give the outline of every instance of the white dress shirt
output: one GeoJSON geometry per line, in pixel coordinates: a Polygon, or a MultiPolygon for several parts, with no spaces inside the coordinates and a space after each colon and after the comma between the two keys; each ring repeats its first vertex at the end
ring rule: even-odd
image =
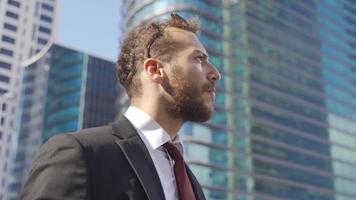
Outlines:
{"type": "Polygon", "coordinates": [[[183,150],[180,139],[178,135],[172,142],[169,135],[154,119],[153,119],[147,114],[136,107],[130,106],[124,116],[133,124],[148,150],[160,179],[166,200],[177,200],[178,198],[177,188],[176,184],[174,171],[173,169],[174,161],[169,155],[166,149],[162,145],[167,142],[170,141],[176,145],[181,151],[183,150]]]}

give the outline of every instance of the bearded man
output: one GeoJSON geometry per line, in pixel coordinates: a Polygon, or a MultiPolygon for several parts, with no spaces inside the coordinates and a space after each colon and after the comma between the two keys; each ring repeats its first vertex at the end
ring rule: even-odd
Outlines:
{"type": "Polygon", "coordinates": [[[52,138],[42,146],[35,160],[29,177],[23,189],[21,198],[28,200],[44,199],[77,200],[83,199],[100,200],[178,200],[201,200],[205,199],[200,185],[184,161],[178,132],[185,121],[202,122],[207,121],[212,115],[214,110],[215,90],[215,82],[220,79],[220,72],[209,62],[206,50],[197,37],[199,29],[197,20],[187,21],[173,12],[169,21],[153,21],[141,24],[126,36],[117,64],[119,81],[125,88],[132,104],[125,114],[116,122],[106,126],[82,130],[78,132],[69,134],[60,134],[52,138]]]}

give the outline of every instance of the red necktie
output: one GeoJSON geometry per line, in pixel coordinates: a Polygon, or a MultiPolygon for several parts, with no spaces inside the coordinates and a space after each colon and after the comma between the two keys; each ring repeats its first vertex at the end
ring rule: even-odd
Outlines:
{"type": "Polygon", "coordinates": [[[182,155],[178,148],[176,147],[171,143],[168,143],[168,142],[163,145],[167,150],[172,159],[175,161],[174,167],[174,171],[176,180],[177,187],[179,200],[194,200],[196,199],[194,193],[190,180],[187,173],[184,160],[182,155]]]}

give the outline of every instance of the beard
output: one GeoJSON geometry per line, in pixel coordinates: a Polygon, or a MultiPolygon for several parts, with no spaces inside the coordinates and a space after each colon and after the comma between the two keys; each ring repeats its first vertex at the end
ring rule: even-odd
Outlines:
{"type": "Polygon", "coordinates": [[[173,71],[173,75],[171,83],[166,87],[166,91],[170,94],[172,98],[167,102],[167,107],[171,115],[175,118],[179,118],[185,121],[200,122],[204,122],[210,119],[214,111],[214,100],[209,98],[209,99],[204,98],[205,93],[208,92],[211,87],[215,87],[213,83],[207,83],[203,85],[199,85],[194,82],[183,77],[181,72],[178,66],[174,66],[173,71]]]}

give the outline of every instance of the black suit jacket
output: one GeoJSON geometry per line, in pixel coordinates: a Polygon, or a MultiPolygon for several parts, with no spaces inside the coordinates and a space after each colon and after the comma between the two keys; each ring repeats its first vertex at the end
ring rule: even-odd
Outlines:
{"type": "MultiPolygon", "coordinates": [[[[165,200],[164,194],[159,177],[149,153],[141,139],[132,125],[125,117],[121,117],[118,121],[107,126],[85,129],[73,134],[60,134],[52,138],[42,146],[34,162],[28,179],[22,191],[21,199],[28,200],[80,200],[84,199],[89,200],[165,200]]],[[[188,167],[188,174],[191,180],[196,196],[196,200],[206,200],[198,182],[188,167]]]]}

